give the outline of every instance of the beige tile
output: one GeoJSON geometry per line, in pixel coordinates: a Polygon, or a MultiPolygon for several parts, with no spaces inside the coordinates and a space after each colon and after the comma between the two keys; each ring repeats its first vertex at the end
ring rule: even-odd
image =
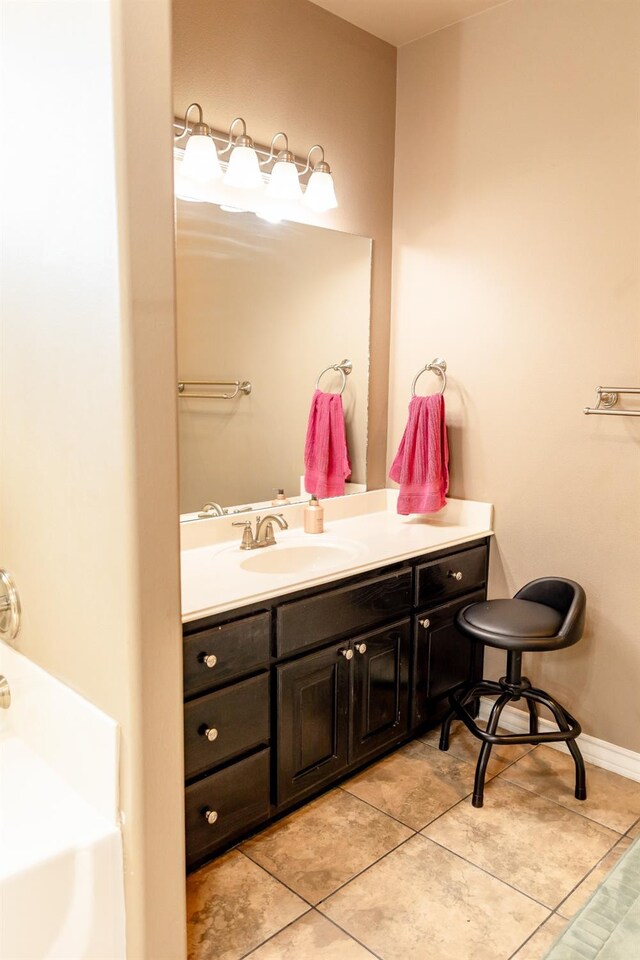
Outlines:
{"type": "Polygon", "coordinates": [[[625,832],[640,815],[640,783],[587,763],[587,801],[576,800],[574,795],[575,771],[573,760],[569,754],[549,747],[540,746],[501,774],[502,777],[553,800],[574,811],[599,822],[621,833],[625,832]]]}
{"type": "Polygon", "coordinates": [[[468,798],[424,829],[423,833],[530,896],[554,908],[618,840],[619,835],[599,824],[573,813],[562,806],[498,778],[491,781],[485,789],[484,808],[475,809],[468,798]]]}
{"type": "Polygon", "coordinates": [[[241,848],[247,855],[311,903],[316,903],[411,835],[410,830],[343,790],[337,789],[312,802],[243,844],[241,848]]]}
{"type": "Polygon", "coordinates": [[[362,799],[406,824],[415,830],[419,830],[471,792],[473,787],[474,769],[471,765],[434,750],[418,741],[414,741],[351,779],[342,788],[362,799]]]}
{"type": "Polygon", "coordinates": [[[511,960],[543,960],[551,946],[567,927],[568,921],[556,914],[552,914],[549,918],[521,948],[511,960]]]}
{"type": "Polygon", "coordinates": [[[545,908],[456,856],[420,836],[416,835],[326,900],[319,908],[383,960],[469,960],[506,960],[549,914],[545,908]]]}
{"type": "MultiPolygon", "coordinates": [[[[455,721],[452,726],[449,749],[445,755],[450,755],[473,764],[475,769],[482,742],[473,736],[461,721],[455,721]]],[[[520,757],[534,749],[533,745],[523,744],[524,745],[501,746],[495,745],[492,750],[485,780],[491,779],[520,757]]],[[[420,737],[421,741],[439,750],[440,725],[420,737]]],[[[499,726],[498,733],[507,735],[511,732],[499,726]]],[[[487,726],[485,722],[479,722],[479,726],[483,729],[487,726]]]]}
{"type": "Polygon", "coordinates": [[[324,917],[315,911],[311,911],[288,927],[251,954],[251,960],[374,960],[374,955],[324,917]]]}
{"type": "Polygon", "coordinates": [[[308,910],[308,905],[250,860],[237,851],[232,851],[190,876],[187,881],[188,954],[190,960],[237,960],[308,910]]]}
{"type": "Polygon", "coordinates": [[[603,881],[632,843],[631,838],[623,838],[598,864],[558,908],[558,912],[564,917],[571,919],[582,907],[603,881]]]}

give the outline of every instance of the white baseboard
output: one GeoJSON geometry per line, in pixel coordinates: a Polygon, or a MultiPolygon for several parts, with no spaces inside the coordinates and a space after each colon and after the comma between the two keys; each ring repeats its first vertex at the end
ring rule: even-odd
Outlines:
{"type": "MultiPolygon", "coordinates": [[[[579,738],[580,749],[586,761],[632,780],[640,782],[640,753],[609,743],[583,733],[579,738]]],[[[529,728],[529,713],[508,705],[501,714],[500,726],[515,733],[526,733],[529,728]]],[[[493,701],[483,696],[480,703],[479,720],[487,721],[493,701]]],[[[555,723],[541,716],[539,722],[540,733],[558,729],[555,723]]],[[[567,752],[566,745],[562,742],[551,743],[545,745],[567,752]]]]}

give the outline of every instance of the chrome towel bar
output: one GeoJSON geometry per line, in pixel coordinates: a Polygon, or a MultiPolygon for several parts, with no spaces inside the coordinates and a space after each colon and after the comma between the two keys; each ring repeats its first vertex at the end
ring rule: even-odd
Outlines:
{"type": "Polygon", "coordinates": [[[186,399],[221,399],[228,400],[233,399],[240,393],[248,396],[252,390],[252,384],[248,381],[217,381],[195,380],[185,380],[178,382],[178,393],[181,398],[186,399]],[[234,387],[233,393],[222,392],[216,394],[208,393],[191,393],[184,391],[187,386],[210,387],[234,387]]]}
{"type": "Polygon", "coordinates": [[[599,386],[596,390],[597,395],[597,399],[595,407],[584,407],[582,412],[586,415],[593,414],[613,416],[627,416],[636,417],[640,416],[640,409],[634,410],[621,409],[617,410],[611,409],[617,404],[620,394],[627,395],[640,395],[640,387],[603,387],[599,386]]]}

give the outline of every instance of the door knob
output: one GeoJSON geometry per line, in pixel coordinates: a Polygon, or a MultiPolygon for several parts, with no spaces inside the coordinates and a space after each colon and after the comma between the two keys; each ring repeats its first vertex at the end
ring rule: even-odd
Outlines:
{"type": "Polygon", "coordinates": [[[349,661],[353,658],[353,650],[349,648],[344,648],[339,651],[339,652],[345,659],[349,661]]]}
{"type": "Polygon", "coordinates": [[[355,649],[356,649],[358,653],[362,655],[366,653],[367,647],[366,643],[364,642],[360,642],[362,643],[356,643],[355,645],[355,649]]]}
{"type": "Polygon", "coordinates": [[[211,825],[215,824],[218,818],[218,812],[208,809],[203,810],[203,815],[208,824],[211,825]]]}
{"type": "Polygon", "coordinates": [[[449,571],[448,574],[449,577],[457,581],[461,581],[463,577],[463,575],[461,571],[449,571]]]}
{"type": "Polygon", "coordinates": [[[13,579],[7,570],[0,569],[0,637],[8,641],[14,640],[18,634],[20,625],[21,610],[19,596],[13,579]]]}
{"type": "Polygon", "coordinates": [[[430,622],[429,618],[419,619],[419,623],[423,628],[428,629],[430,626],[430,622]]]}

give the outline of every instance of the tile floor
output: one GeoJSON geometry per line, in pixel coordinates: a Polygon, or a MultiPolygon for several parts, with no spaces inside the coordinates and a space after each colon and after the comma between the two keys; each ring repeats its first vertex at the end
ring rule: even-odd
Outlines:
{"type": "Polygon", "coordinates": [[[570,756],[547,747],[514,746],[495,749],[488,771],[484,808],[473,809],[470,796],[478,745],[462,725],[456,725],[448,754],[437,750],[438,731],[431,731],[270,827],[191,876],[188,882],[189,960],[386,960],[539,960],[640,831],[640,784],[587,764],[589,800],[581,803],[573,797],[573,764],[570,756]]]}

